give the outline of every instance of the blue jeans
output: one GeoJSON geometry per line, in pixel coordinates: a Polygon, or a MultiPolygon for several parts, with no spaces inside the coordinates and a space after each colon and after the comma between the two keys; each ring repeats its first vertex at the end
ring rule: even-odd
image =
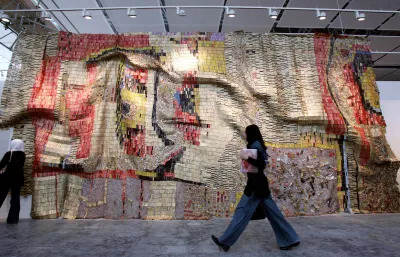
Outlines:
{"type": "Polygon", "coordinates": [[[274,231],[279,247],[285,247],[300,241],[298,236],[290,224],[286,220],[273,200],[270,195],[265,198],[258,198],[253,195],[250,197],[243,195],[235,211],[232,221],[225,232],[218,240],[222,243],[231,246],[235,243],[248,224],[259,203],[261,202],[266,215],[274,231]]]}

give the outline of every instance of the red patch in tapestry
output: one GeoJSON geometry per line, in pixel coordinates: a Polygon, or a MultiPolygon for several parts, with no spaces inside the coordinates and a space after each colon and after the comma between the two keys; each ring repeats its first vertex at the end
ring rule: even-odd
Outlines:
{"type": "Polygon", "coordinates": [[[89,157],[91,146],[91,140],[93,129],[94,123],[94,119],[95,107],[89,103],[89,99],[91,92],[91,88],[84,85],[68,85],[70,87],[66,93],[66,106],[68,111],[69,123],[69,136],[74,137],[80,137],[80,143],[77,152],[76,158],[85,158],[89,157]]]}
{"type": "Polygon", "coordinates": [[[346,131],[346,127],[345,122],[338,108],[334,102],[328,88],[326,72],[326,68],[328,64],[328,61],[330,49],[330,40],[329,36],[325,35],[316,35],[314,38],[314,50],[316,58],[316,63],[320,85],[324,109],[328,119],[328,124],[326,127],[326,133],[329,134],[343,135],[346,131]]]}
{"type": "Polygon", "coordinates": [[[386,126],[383,116],[379,115],[375,113],[372,113],[368,110],[366,110],[363,104],[363,100],[361,92],[360,87],[357,83],[354,78],[354,71],[351,64],[346,64],[344,68],[343,72],[345,80],[351,95],[348,99],[348,103],[352,108],[354,117],[358,124],[369,125],[375,125],[386,126]]]}
{"type": "Polygon", "coordinates": [[[358,127],[354,127],[359,133],[359,134],[361,138],[361,146],[359,158],[360,158],[360,164],[363,165],[367,164],[370,158],[370,144],[366,136],[365,130],[362,128],[358,127]]]}
{"type": "MultiPolygon", "coordinates": [[[[145,130],[140,130],[128,128],[127,131],[127,136],[124,140],[124,149],[125,153],[129,155],[133,155],[143,157],[145,157],[147,148],[145,144],[145,130]]],[[[152,149],[151,152],[152,154],[152,149]]]]}
{"type": "Polygon", "coordinates": [[[88,64],[87,67],[87,82],[90,86],[91,85],[94,83],[95,83],[97,72],[97,65],[95,64],[88,64]]]}
{"type": "Polygon", "coordinates": [[[60,60],[56,57],[46,57],[42,62],[41,68],[39,72],[36,76],[35,82],[32,89],[32,94],[27,107],[28,112],[37,116],[45,116],[49,118],[54,118],[54,112],[57,89],[58,79],[60,71],[60,60]]]}
{"type": "Polygon", "coordinates": [[[199,103],[199,101],[196,101],[199,96],[197,91],[199,87],[195,73],[188,73],[184,75],[184,80],[181,86],[177,88],[173,101],[175,110],[174,119],[177,127],[184,135],[184,139],[190,142],[195,145],[199,145],[200,129],[200,120],[198,114],[196,110],[199,107],[195,105],[199,103]]]}
{"type": "Polygon", "coordinates": [[[144,34],[142,35],[118,35],[117,45],[120,47],[125,48],[139,48],[149,46],[149,35],[144,34]]]}
{"type": "Polygon", "coordinates": [[[46,119],[39,119],[37,118],[33,120],[33,124],[35,127],[35,135],[34,154],[33,169],[32,173],[35,174],[36,172],[40,172],[42,168],[40,164],[41,162],[41,158],[43,153],[49,137],[53,129],[54,124],[54,120],[46,119]]]}
{"type": "Polygon", "coordinates": [[[124,88],[133,92],[138,93],[145,93],[147,97],[147,90],[146,85],[148,77],[148,71],[144,69],[139,69],[126,67],[125,70],[125,74],[124,79],[122,82],[121,89],[124,88]]]}
{"type": "Polygon", "coordinates": [[[92,53],[99,53],[107,49],[119,47],[124,48],[139,48],[149,46],[149,35],[118,35],[96,34],[80,34],[80,35],[64,32],[60,32],[59,35],[58,45],[59,49],[58,56],[63,60],[73,60],[77,61],[87,59],[92,53]]]}

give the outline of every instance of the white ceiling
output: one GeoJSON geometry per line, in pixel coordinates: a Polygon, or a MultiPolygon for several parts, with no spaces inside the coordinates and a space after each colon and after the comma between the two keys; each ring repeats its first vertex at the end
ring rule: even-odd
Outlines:
{"type": "MultiPolygon", "coordinates": [[[[137,32],[165,32],[161,11],[160,9],[155,9],[153,10],[136,10],[137,18],[134,19],[127,16],[127,10],[114,10],[106,11],[112,23],[115,27],[118,33],[137,32]]],[[[159,6],[159,0],[136,0],[132,1],[120,0],[101,0],[101,2],[104,7],[121,6],[159,6]]]]}
{"type": "MultiPolygon", "coordinates": [[[[387,52],[393,51],[400,52],[400,37],[388,37],[370,36],[369,38],[371,45],[372,51],[387,52]]],[[[372,57],[375,62],[374,63],[375,66],[387,67],[392,66],[400,66],[400,54],[389,54],[385,55],[381,54],[373,54],[372,57]]],[[[375,68],[375,71],[377,80],[400,80],[400,72],[397,72],[398,68],[397,69],[383,68],[375,68]]]]}
{"type": "MultiPolygon", "coordinates": [[[[269,32],[274,24],[275,20],[269,18],[267,10],[256,10],[236,9],[236,18],[230,18],[225,15],[222,28],[222,32],[231,32],[241,30],[251,32],[257,32],[261,33],[269,32]]],[[[267,6],[282,7],[285,0],[255,0],[251,1],[247,0],[227,0],[226,6],[267,6]]]]}
{"type": "MultiPolygon", "coordinates": [[[[365,29],[374,29],[378,27],[384,20],[388,18],[392,14],[370,13],[366,13],[366,20],[361,22],[360,22],[355,19],[355,14],[347,12],[342,14],[328,27],[333,28],[340,28],[365,29]]],[[[389,10],[396,10],[400,8],[400,0],[352,0],[346,9],[360,9],[389,10]]],[[[400,29],[399,25],[397,29],[400,29]]]]}
{"type": "MultiPolygon", "coordinates": [[[[60,21],[61,25],[66,28],[70,31],[76,33],[107,33],[113,34],[113,31],[110,26],[106,19],[101,11],[91,11],[93,19],[87,20],[82,18],[82,14],[81,10],[76,12],[53,12],[53,16],[60,21]]],[[[67,0],[69,1],[61,0],[45,0],[41,1],[50,9],[51,8],[57,9],[58,8],[72,8],[76,7],[83,8],[98,7],[98,6],[95,0],[67,0]]]]}
{"type": "MultiPolygon", "coordinates": [[[[49,8],[73,8],[98,7],[98,1],[105,7],[118,6],[161,6],[160,2],[164,2],[166,6],[174,5],[178,6],[199,5],[224,6],[236,6],[267,6],[282,7],[286,1],[288,7],[333,8],[343,8],[348,1],[347,9],[374,9],[395,10],[400,9],[400,0],[269,0],[132,0],[41,0],[49,8]]],[[[104,12],[111,18],[109,23],[105,17],[102,11],[93,12],[93,20],[84,20],[81,16],[81,12],[53,12],[57,20],[66,30],[76,33],[114,33],[110,23],[114,26],[118,33],[131,32],[166,32],[161,10],[155,9],[153,10],[137,10],[138,17],[134,19],[127,17],[126,10],[110,10],[104,12]]],[[[276,28],[319,28],[374,29],[380,26],[379,30],[400,30],[400,15],[396,15],[381,25],[387,18],[392,14],[367,13],[366,21],[360,22],[355,19],[355,14],[346,12],[339,15],[335,12],[327,12],[327,19],[323,21],[319,20],[313,11],[291,11],[281,11],[282,17],[276,23],[276,28]],[[332,23],[331,19],[337,16],[332,23]]],[[[198,31],[207,32],[217,32],[221,23],[222,9],[208,9],[185,9],[187,16],[183,17],[178,16],[175,9],[167,9],[166,18],[170,32],[194,32],[198,31]]],[[[250,32],[270,32],[275,20],[269,18],[267,10],[256,10],[236,9],[236,18],[230,18],[224,15],[222,22],[222,32],[228,32],[242,30],[250,32]]]]}
{"type": "Polygon", "coordinates": [[[400,46],[400,37],[391,37],[375,36],[371,36],[369,37],[368,37],[371,43],[371,47],[375,50],[373,51],[391,51],[400,46]]]}
{"type": "MultiPolygon", "coordinates": [[[[295,24],[299,28],[323,28],[327,26],[330,22],[333,17],[338,13],[336,12],[326,12],[327,18],[321,21],[322,20],[317,19],[316,14],[308,11],[284,11],[283,15],[279,22],[278,27],[291,27],[295,24]]],[[[348,0],[340,0],[336,1],[330,0],[290,0],[287,7],[317,8],[341,8],[348,0]]]]}
{"type": "MultiPolygon", "coordinates": [[[[175,9],[167,9],[167,18],[170,30],[170,32],[214,32],[218,31],[222,12],[222,9],[189,9],[181,8],[186,11],[186,16],[182,17],[177,15],[175,9]]],[[[193,1],[171,0],[165,0],[165,4],[168,6],[185,6],[189,5],[210,6],[222,6],[225,0],[209,0],[193,1]]]]}
{"type": "Polygon", "coordinates": [[[384,68],[382,69],[375,69],[376,80],[379,81],[391,81],[388,79],[388,75],[389,76],[397,71],[399,69],[394,69],[384,68]]]}
{"type": "MultiPolygon", "coordinates": [[[[386,55],[379,59],[375,62],[375,65],[382,66],[395,66],[399,64],[400,62],[400,54],[388,54],[390,55],[386,55]]],[[[398,50],[400,50],[399,48],[398,50]]]]}
{"type": "MultiPolygon", "coordinates": [[[[81,12],[54,12],[55,20],[65,30],[75,33],[100,33],[115,34],[113,27],[117,33],[138,32],[167,32],[166,27],[171,32],[226,32],[239,31],[267,33],[273,31],[284,30],[290,32],[290,29],[325,29],[366,29],[383,33],[388,32],[399,31],[396,35],[400,35],[400,15],[372,13],[366,13],[366,20],[362,22],[356,21],[354,13],[347,13],[327,12],[327,19],[323,21],[317,19],[315,11],[280,11],[281,17],[276,21],[269,17],[267,10],[254,10],[236,9],[236,18],[230,18],[223,14],[223,9],[194,9],[184,8],[184,6],[193,5],[228,6],[258,6],[281,7],[286,3],[288,7],[333,8],[400,10],[400,0],[67,0],[42,0],[46,8],[74,8],[97,7],[101,5],[105,7],[118,6],[159,6],[163,4],[169,6],[182,6],[187,15],[183,17],[178,16],[175,9],[167,9],[165,23],[161,9],[147,10],[137,10],[137,19],[129,18],[124,10],[94,11],[92,20],[83,20],[81,12]]],[[[400,55],[393,55],[373,54],[373,60],[376,60],[375,66],[384,66],[376,70],[378,79],[392,78],[397,75],[397,80],[400,80],[400,74],[397,70],[400,66],[400,55]]],[[[400,37],[390,37],[370,36],[372,51],[400,51],[400,37]]]]}
{"type": "Polygon", "coordinates": [[[400,74],[400,70],[398,69],[392,70],[393,70],[384,75],[378,77],[376,75],[377,81],[399,81],[400,74]]]}
{"type": "Polygon", "coordinates": [[[400,15],[398,14],[396,14],[396,15],[380,27],[380,30],[400,30],[400,15]]]}

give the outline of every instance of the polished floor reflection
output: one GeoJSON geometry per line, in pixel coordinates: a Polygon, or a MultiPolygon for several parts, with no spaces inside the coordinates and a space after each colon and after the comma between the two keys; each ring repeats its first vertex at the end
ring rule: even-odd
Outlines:
{"type": "Polygon", "coordinates": [[[221,253],[211,240],[210,235],[214,234],[218,236],[223,232],[229,223],[230,219],[216,219],[205,221],[154,221],[132,220],[121,221],[109,220],[22,220],[16,225],[7,225],[4,219],[0,220],[0,256],[38,256],[42,257],[51,256],[147,256],[283,256],[361,256],[365,257],[372,256],[397,256],[400,252],[400,214],[350,215],[346,214],[311,217],[297,217],[288,219],[301,237],[301,245],[293,250],[288,252],[279,250],[272,230],[267,220],[251,222],[241,237],[228,253],[221,253]]]}

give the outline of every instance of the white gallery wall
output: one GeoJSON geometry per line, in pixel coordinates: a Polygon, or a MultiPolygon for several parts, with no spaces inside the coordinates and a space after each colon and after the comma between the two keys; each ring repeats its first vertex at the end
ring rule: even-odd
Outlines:
{"type": "Polygon", "coordinates": [[[387,132],[386,136],[388,141],[397,157],[400,159],[400,97],[400,82],[381,81],[377,83],[380,91],[381,106],[385,120],[387,124],[387,132]]]}
{"type": "MultiPolygon", "coordinates": [[[[380,93],[382,111],[386,121],[387,125],[386,137],[389,143],[397,158],[400,160],[400,97],[400,81],[393,82],[389,81],[380,81],[382,82],[377,82],[380,93]]],[[[400,169],[397,174],[397,182],[400,183],[400,169]]],[[[400,189],[400,184],[399,188],[400,189]]]]}
{"type": "MultiPolygon", "coordinates": [[[[9,130],[0,130],[0,159],[8,150],[8,149],[12,134],[12,130],[11,129],[9,130]]],[[[2,94],[4,84],[4,80],[0,80],[0,97],[2,94]]],[[[1,96],[0,98],[0,104],[1,102],[1,96]]],[[[1,109],[0,111],[1,113],[1,109]]]]}

